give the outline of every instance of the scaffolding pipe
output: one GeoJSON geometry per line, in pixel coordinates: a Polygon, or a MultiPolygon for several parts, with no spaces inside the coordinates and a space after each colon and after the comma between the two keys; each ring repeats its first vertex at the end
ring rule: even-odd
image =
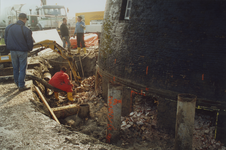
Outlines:
{"type": "Polygon", "coordinates": [[[193,135],[194,125],[195,109],[197,96],[190,94],[178,94],[177,109],[176,119],[175,134],[175,150],[192,150],[192,141],[193,135]]]}

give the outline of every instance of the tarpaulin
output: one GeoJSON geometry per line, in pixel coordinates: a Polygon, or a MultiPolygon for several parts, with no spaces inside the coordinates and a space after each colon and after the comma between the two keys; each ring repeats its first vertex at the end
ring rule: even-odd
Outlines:
{"type": "MultiPolygon", "coordinates": [[[[84,36],[85,46],[88,47],[93,46],[98,44],[98,35],[96,34],[84,34],[84,36]]],[[[71,37],[70,40],[71,44],[71,48],[77,48],[77,40],[75,35],[75,38],[71,37]]]]}

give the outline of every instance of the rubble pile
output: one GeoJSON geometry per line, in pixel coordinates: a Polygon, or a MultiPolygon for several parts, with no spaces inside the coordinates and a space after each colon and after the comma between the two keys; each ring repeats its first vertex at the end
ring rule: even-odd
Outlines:
{"type": "Polygon", "coordinates": [[[96,98],[94,90],[95,78],[95,76],[91,76],[91,77],[85,79],[81,82],[81,86],[80,86],[75,89],[76,95],[74,95],[75,102],[79,103],[77,104],[87,103],[89,101],[97,100],[94,98],[96,98]]]}
{"type": "Polygon", "coordinates": [[[196,113],[195,120],[193,136],[193,142],[195,146],[196,144],[196,149],[199,150],[204,150],[208,149],[209,150],[213,150],[217,149],[226,150],[226,149],[220,141],[217,141],[213,138],[215,138],[215,117],[212,117],[204,114],[196,113]]]}
{"type": "Polygon", "coordinates": [[[121,129],[124,130],[131,127],[132,126],[137,126],[141,128],[141,129],[145,129],[146,127],[151,125],[153,129],[154,127],[155,129],[156,123],[154,119],[156,118],[156,107],[151,108],[151,107],[146,106],[142,106],[138,104],[135,104],[135,108],[136,107],[134,111],[130,113],[128,117],[121,117],[122,125],[121,124],[121,129]]]}
{"type": "MultiPolygon", "coordinates": [[[[166,140],[171,140],[170,136],[164,133],[157,130],[156,131],[157,115],[157,105],[153,99],[146,99],[139,95],[137,95],[134,99],[134,103],[133,110],[135,110],[128,115],[130,116],[125,117],[121,117],[122,124],[121,125],[121,136],[122,146],[127,148],[131,146],[136,142],[141,143],[143,142],[142,146],[146,146],[149,144],[146,142],[152,142],[158,140],[164,139],[164,143],[160,144],[162,145],[167,144],[166,140]]],[[[163,147],[170,147],[173,145],[169,146],[170,145],[166,146],[163,147]]]]}
{"type": "Polygon", "coordinates": [[[66,106],[72,104],[80,104],[87,103],[89,101],[95,102],[100,100],[100,98],[96,97],[94,90],[95,78],[95,76],[91,76],[91,77],[85,79],[81,82],[81,86],[75,88],[74,91],[74,101],[68,101],[67,98],[67,94],[64,92],[59,93],[59,100],[57,100],[53,97],[52,97],[48,100],[49,104],[52,108],[57,107],[66,106]]]}
{"type": "MultiPolygon", "coordinates": [[[[135,110],[125,117],[121,117],[122,124],[121,125],[121,135],[122,147],[129,148],[135,144],[133,143],[139,143],[143,146],[148,147],[153,147],[157,145],[161,147],[162,149],[173,150],[174,144],[174,136],[164,133],[164,131],[158,129],[156,125],[157,121],[157,105],[155,100],[150,99],[137,95],[134,99],[134,103],[133,110],[135,110]]],[[[215,124],[216,116],[207,114],[200,111],[196,111],[194,128],[193,141],[193,149],[198,150],[226,150],[226,149],[220,141],[215,141],[215,124]]]]}

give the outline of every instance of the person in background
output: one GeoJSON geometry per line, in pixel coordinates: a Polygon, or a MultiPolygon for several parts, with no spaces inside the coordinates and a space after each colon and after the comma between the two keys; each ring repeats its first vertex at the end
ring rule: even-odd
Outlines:
{"type": "Polygon", "coordinates": [[[65,49],[66,43],[67,41],[68,47],[68,51],[70,52],[71,51],[70,47],[71,43],[70,45],[69,35],[69,31],[67,25],[67,19],[65,18],[63,18],[63,22],[60,27],[60,30],[63,42],[63,46],[65,49]]]}
{"type": "Polygon", "coordinates": [[[85,54],[86,54],[86,49],[84,39],[84,34],[85,24],[82,20],[82,17],[80,16],[79,15],[77,19],[78,23],[77,21],[74,34],[74,38],[76,34],[77,44],[78,54],[80,54],[81,47],[80,46],[81,44],[85,54]]]}
{"type": "Polygon", "coordinates": [[[26,87],[25,84],[25,80],[27,65],[27,60],[28,52],[33,50],[33,44],[32,31],[28,28],[25,25],[28,19],[26,14],[24,13],[20,13],[19,16],[19,21],[18,19],[17,23],[8,25],[5,30],[5,43],[8,50],[10,50],[11,57],[13,69],[14,81],[17,86],[19,89],[19,91],[23,91],[29,89],[30,89],[30,87],[26,87]]]}
{"type": "MultiPolygon", "coordinates": [[[[63,66],[60,71],[55,73],[54,76],[50,79],[49,84],[56,88],[61,89],[63,91],[67,92],[67,96],[68,100],[72,101],[74,100],[73,97],[72,93],[73,91],[73,84],[70,82],[68,74],[66,72],[67,68],[63,66]]],[[[58,96],[58,92],[54,92],[55,98],[58,99],[59,99],[58,96]]]]}

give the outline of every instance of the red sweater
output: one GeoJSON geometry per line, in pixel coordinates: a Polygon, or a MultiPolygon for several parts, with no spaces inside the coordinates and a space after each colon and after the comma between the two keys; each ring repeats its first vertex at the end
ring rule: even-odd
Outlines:
{"type": "Polygon", "coordinates": [[[49,82],[49,84],[50,84],[55,87],[62,90],[67,92],[71,92],[73,91],[72,89],[73,85],[71,83],[69,79],[69,77],[65,72],[61,71],[54,74],[54,75],[49,82]]]}

